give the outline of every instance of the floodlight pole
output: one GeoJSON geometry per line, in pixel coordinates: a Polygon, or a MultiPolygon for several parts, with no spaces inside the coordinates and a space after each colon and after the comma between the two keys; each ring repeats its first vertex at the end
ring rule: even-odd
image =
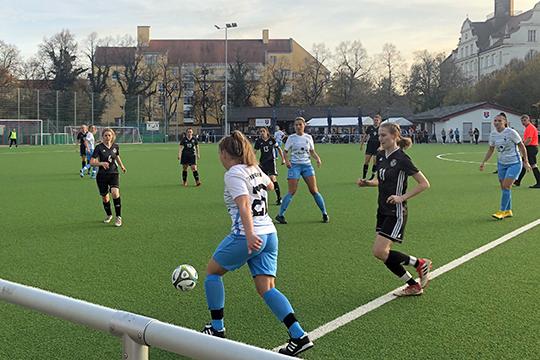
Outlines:
{"type": "Polygon", "coordinates": [[[224,98],[225,96],[224,103],[225,101],[224,108],[224,135],[229,134],[228,123],[228,28],[233,28],[237,27],[237,23],[228,23],[223,26],[213,25],[219,30],[225,29],[225,91],[224,98]]]}

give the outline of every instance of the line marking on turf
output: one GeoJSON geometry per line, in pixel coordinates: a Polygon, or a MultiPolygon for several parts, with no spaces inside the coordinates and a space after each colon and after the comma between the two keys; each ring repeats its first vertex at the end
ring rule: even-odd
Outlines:
{"type": "MultiPolygon", "coordinates": [[[[367,303],[309,332],[309,336],[312,341],[318,339],[327,334],[351,322],[372,311],[397,298],[394,294],[392,293],[406,286],[402,286],[391,291],[386,294],[367,303]]],[[[540,219],[536,220],[513,231],[474,250],[438,268],[431,272],[431,280],[441,275],[454,269],[470,260],[475,258],[519,235],[539,225],[540,225],[540,219]]],[[[272,350],[277,351],[281,346],[272,350]]]]}
{"type": "MultiPolygon", "coordinates": [[[[481,162],[475,161],[469,161],[453,159],[449,159],[444,156],[453,155],[462,155],[475,153],[479,153],[484,154],[484,152],[457,152],[455,153],[447,153],[436,155],[437,159],[446,161],[462,163],[475,164],[481,164],[481,162]]],[[[486,165],[495,165],[497,164],[490,163],[486,163],[486,165]]]]}

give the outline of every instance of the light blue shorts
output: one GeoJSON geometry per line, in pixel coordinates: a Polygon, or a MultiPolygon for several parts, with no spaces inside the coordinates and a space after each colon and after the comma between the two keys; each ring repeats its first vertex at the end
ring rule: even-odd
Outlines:
{"type": "Polygon", "coordinates": [[[277,233],[257,235],[264,241],[259,251],[254,251],[248,255],[247,240],[244,235],[240,235],[230,234],[223,239],[213,254],[213,258],[220,266],[229,271],[233,271],[241,267],[247,263],[253,277],[260,275],[267,275],[275,277],[277,273],[278,240],[277,233]]]}
{"type": "Polygon", "coordinates": [[[313,166],[310,164],[292,164],[290,169],[288,171],[288,179],[299,179],[300,177],[304,177],[314,176],[315,172],[313,166]]]}
{"type": "Polygon", "coordinates": [[[91,152],[86,152],[86,157],[89,164],[90,162],[90,160],[92,156],[93,152],[93,150],[89,151],[91,152]]]}
{"type": "Polygon", "coordinates": [[[497,164],[498,168],[498,174],[499,180],[508,179],[508,178],[512,179],[517,180],[519,176],[522,169],[522,164],[523,163],[519,162],[518,163],[510,164],[503,164],[499,163],[497,164]]]}

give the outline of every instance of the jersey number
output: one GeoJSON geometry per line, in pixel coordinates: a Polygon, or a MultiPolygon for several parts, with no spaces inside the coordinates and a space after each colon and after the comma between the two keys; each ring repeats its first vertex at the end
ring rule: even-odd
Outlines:
{"type": "Polygon", "coordinates": [[[379,178],[382,180],[380,181],[385,181],[385,173],[386,169],[379,169],[379,178]]]}
{"type": "Polygon", "coordinates": [[[260,198],[258,199],[253,200],[252,205],[252,213],[253,217],[260,216],[265,216],[267,213],[267,199],[261,194],[259,194],[260,190],[265,190],[266,192],[267,187],[263,184],[261,184],[253,188],[253,195],[259,195],[260,198]]]}

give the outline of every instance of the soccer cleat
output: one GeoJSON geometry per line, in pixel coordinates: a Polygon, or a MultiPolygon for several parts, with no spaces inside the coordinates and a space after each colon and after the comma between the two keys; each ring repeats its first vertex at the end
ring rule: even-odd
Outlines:
{"type": "Polygon", "coordinates": [[[534,189],[540,189],[540,184],[534,184],[536,185],[529,186],[529,188],[534,189]]]}
{"type": "Polygon", "coordinates": [[[432,262],[430,259],[420,258],[419,260],[418,258],[419,264],[416,268],[420,281],[420,284],[422,288],[426,288],[428,286],[430,278],[430,273],[432,266],[432,262]]]}
{"type": "Polygon", "coordinates": [[[293,357],[296,356],[302,352],[307,350],[313,347],[315,345],[310,340],[307,334],[306,334],[300,338],[295,339],[290,337],[288,344],[279,350],[279,353],[293,357]]]}
{"type": "Polygon", "coordinates": [[[521,185],[521,182],[516,180],[513,184],[513,186],[518,187],[521,185]]]}
{"type": "Polygon", "coordinates": [[[328,214],[323,214],[322,217],[322,221],[323,223],[327,223],[329,222],[329,218],[328,214]]]}
{"type": "Polygon", "coordinates": [[[185,187],[188,187],[188,185],[187,181],[183,181],[182,185],[185,187]]]}
{"type": "Polygon", "coordinates": [[[281,224],[287,224],[287,222],[284,216],[282,215],[277,215],[275,218],[276,221],[281,224]]]}
{"type": "Polygon", "coordinates": [[[83,178],[85,176],[84,169],[81,169],[80,172],[80,177],[83,178]]]}
{"type": "Polygon", "coordinates": [[[116,216],[114,224],[117,228],[118,227],[122,226],[122,218],[120,216],[116,216]]]}
{"type": "Polygon", "coordinates": [[[512,210],[507,210],[503,212],[503,214],[504,218],[511,217],[513,217],[513,213],[512,210]]]}
{"type": "Polygon", "coordinates": [[[196,184],[197,187],[201,186],[203,184],[199,181],[197,181],[196,184]]]}
{"type": "Polygon", "coordinates": [[[497,211],[497,212],[491,215],[494,218],[498,220],[501,220],[505,218],[504,213],[505,215],[505,211],[497,211]]]}
{"type": "Polygon", "coordinates": [[[418,283],[413,285],[408,285],[408,286],[402,289],[400,289],[394,292],[394,295],[398,297],[415,296],[421,295],[423,292],[422,286],[418,283]]]}
{"type": "Polygon", "coordinates": [[[109,223],[112,221],[113,217],[112,215],[108,215],[103,221],[103,222],[108,224],[109,223]]]}
{"type": "Polygon", "coordinates": [[[201,333],[217,337],[222,338],[226,338],[225,332],[225,328],[221,330],[217,330],[213,328],[211,324],[206,324],[201,333]]]}
{"type": "Polygon", "coordinates": [[[275,204],[277,205],[281,205],[282,203],[282,199],[277,199],[275,204]]]}

